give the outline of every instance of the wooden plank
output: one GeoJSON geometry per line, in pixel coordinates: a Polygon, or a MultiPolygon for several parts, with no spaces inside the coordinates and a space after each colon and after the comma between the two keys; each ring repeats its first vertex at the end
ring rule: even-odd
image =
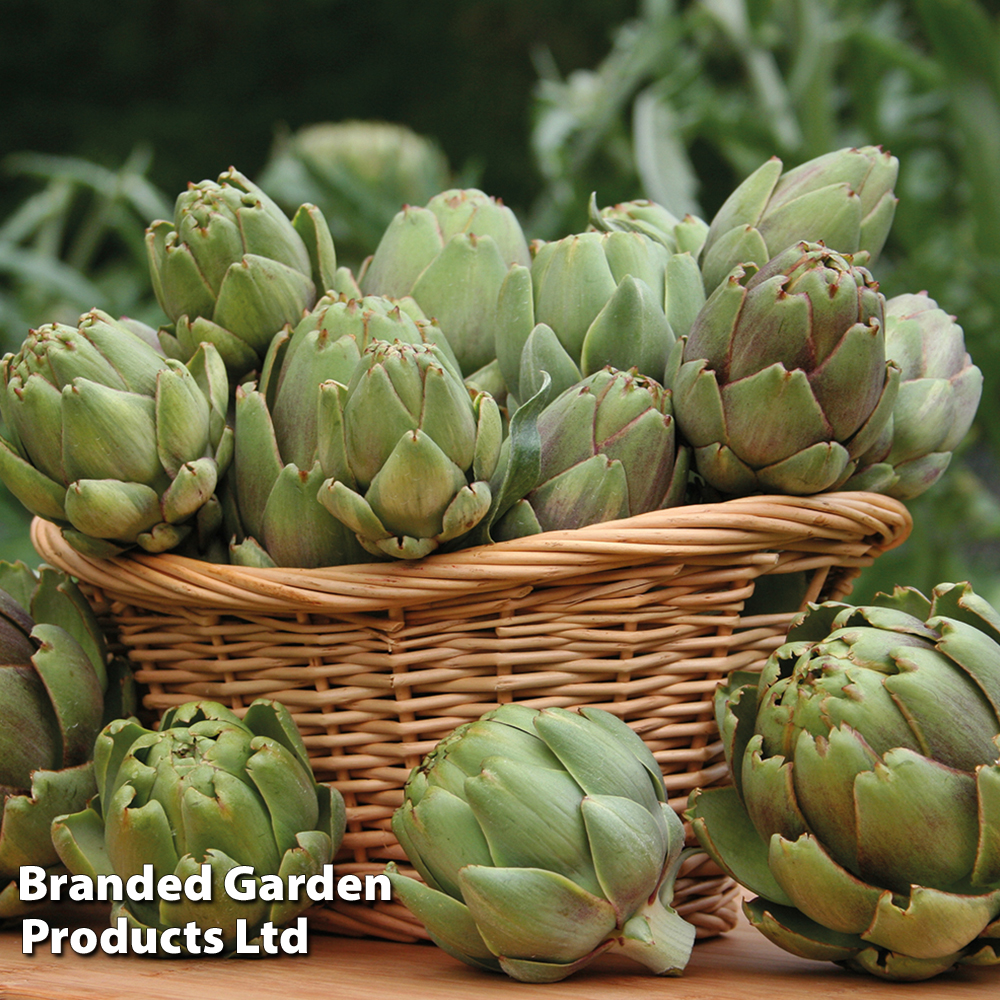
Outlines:
{"type": "MultiPolygon", "coordinates": [[[[151,996],[159,1000],[192,1000],[208,996],[216,1000],[383,1000],[399,996],[412,1000],[462,1000],[501,997],[589,1000],[641,1000],[668,997],[672,1000],[798,1000],[810,994],[827,998],[877,997],[881,1000],[912,1000],[916,986],[876,981],[869,976],[847,972],[834,965],[798,959],[776,947],[743,922],[731,934],[698,944],[682,978],[659,978],[626,959],[605,956],[565,981],[544,985],[517,984],[505,977],[471,969],[431,945],[411,945],[310,933],[308,955],[252,959],[218,958],[156,959],[133,956],[53,954],[43,945],[31,957],[21,954],[21,932],[15,925],[0,933],[0,997],[4,1000],[128,1000],[151,996]]],[[[962,968],[937,977],[924,995],[937,999],[985,1000],[1000,995],[1000,968],[962,968]]],[[[69,909],[45,914],[52,927],[86,923],[100,931],[104,920],[68,917],[69,909]]]]}

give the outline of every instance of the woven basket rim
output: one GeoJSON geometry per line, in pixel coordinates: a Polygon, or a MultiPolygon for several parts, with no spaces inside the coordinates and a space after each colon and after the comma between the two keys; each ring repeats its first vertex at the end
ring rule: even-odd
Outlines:
{"type": "Polygon", "coordinates": [[[876,555],[903,543],[913,526],[909,511],[900,501],[878,494],[856,491],[807,496],[763,495],[659,510],[572,530],[555,531],[429,556],[415,562],[376,562],[306,569],[245,567],[213,563],[179,555],[130,552],[110,559],[84,556],[66,542],[59,526],[36,516],[31,525],[31,539],[40,558],[78,578],[122,597],[217,610],[291,611],[322,612],[324,606],[358,613],[445,599],[473,589],[482,592],[575,577],[581,574],[667,560],[680,564],[723,557],[734,562],[777,560],[779,552],[793,545],[819,553],[854,547],[859,558],[876,555]]]}

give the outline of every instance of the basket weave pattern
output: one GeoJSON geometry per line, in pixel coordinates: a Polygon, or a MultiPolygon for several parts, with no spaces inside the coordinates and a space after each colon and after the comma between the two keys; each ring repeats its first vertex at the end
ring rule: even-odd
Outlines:
{"type": "MultiPolygon", "coordinates": [[[[619,715],[641,735],[660,763],[672,804],[680,813],[692,788],[726,781],[727,771],[713,716],[711,695],[719,679],[736,669],[755,669],[781,642],[793,611],[747,617],[742,610],[762,574],[805,573],[808,600],[842,598],[859,570],[910,533],[910,517],[899,502],[864,492],[805,497],[757,497],[658,511],[623,520],[429,557],[415,564],[365,564],[317,569],[250,569],[206,563],[171,555],[134,555],[108,560],[85,558],[67,545],[54,525],[35,519],[31,537],[42,559],[78,577],[114,640],[127,650],[139,681],[148,687],[145,706],[159,712],[188,700],[212,698],[240,712],[259,696],[287,704],[303,736],[318,779],[333,782],[347,801],[348,826],[336,873],[375,874],[390,860],[407,863],[389,825],[410,769],[451,729],[511,700],[539,708],[597,706],[619,715]]],[[[700,852],[684,862],[674,903],[704,937],[722,933],[736,924],[737,888],[700,852]]],[[[406,940],[427,937],[423,928],[397,903],[314,906],[310,923],[337,932],[406,940]]]]}

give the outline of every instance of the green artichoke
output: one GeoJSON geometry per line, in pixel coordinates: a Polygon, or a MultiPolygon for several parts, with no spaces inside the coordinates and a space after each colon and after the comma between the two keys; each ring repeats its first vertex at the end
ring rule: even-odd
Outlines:
{"type": "MultiPolygon", "coordinates": [[[[347,386],[366,347],[375,340],[423,343],[441,334],[430,322],[414,320],[393,301],[372,295],[358,300],[343,295],[325,295],[293,331],[287,330],[275,337],[265,359],[259,384],[250,382],[236,388],[235,453],[225,498],[231,533],[240,543],[231,547],[231,560],[237,564],[311,567],[366,561],[370,558],[349,529],[318,502],[319,487],[335,471],[324,466],[330,446],[319,434],[320,385],[328,380],[347,386]]],[[[438,347],[457,373],[457,365],[444,338],[438,347]]]]}
{"type": "Polygon", "coordinates": [[[336,257],[332,238],[322,213],[312,205],[302,204],[292,220],[258,187],[232,167],[214,182],[207,180],[191,185],[176,198],[174,220],[157,220],[146,230],[146,245],[154,291],[163,310],[174,323],[173,331],[161,335],[172,355],[187,361],[204,341],[213,344],[221,354],[234,384],[260,365],[271,339],[286,324],[295,324],[335,280],[336,257]]]}
{"type": "Polygon", "coordinates": [[[930,602],[913,590],[899,588],[867,608],[835,603],[810,606],[759,675],[735,675],[716,695],[716,715],[735,786],[693,792],[688,815],[701,843],[726,871],[759,896],[743,906],[751,922],[769,938],[796,955],[835,962],[888,979],[927,979],[959,963],[996,964],[1000,957],[1000,615],[965,584],[941,584],[930,602]]]}
{"type": "Polygon", "coordinates": [[[671,252],[662,240],[627,227],[616,228],[607,223],[607,231],[590,231],[548,243],[532,243],[533,260],[530,269],[514,265],[502,285],[497,302],[497,360],[509,392],[521,403],[539,390],[542,370],[551,375],[550,400],[582,378],[609,366],[624,370],[635,367],[639,373],[659,379],[676,336],[685,334],[705,299],[698,265],[690,252],[671,252]]]}
{"type": "Polygon", "coordinates": [[[893,189],[898,173],[898,160],[877,146],[843,149],[820,156],[784,173],[781,159],[773,156],[738,186],[711,221],[700,261],[707,293],[711,293],[737,264],[755,263],[760,266],[791,245],[802,241],[822,244],[844,254],[867,253],[867,261],[858,256],[858,263],[875,264],[890,230],[897,201],[893,189]]]}
{"type": "Polygon", "coordinates": [[[709,226],[701,219],[689,214],[682,219],[678,219],[664,207],[648,199],[639,199],[598,209],[596,197],[592,196],[590,207],[590,228],[604,232],[619,230],[639,232],[662,243],[672,254],[689,253],[697,259],[704,245],[709,226]]]}
{"type": "Polygon", "coordinates": [[[536,423],[541,445],[539,483],[498,522],[494,533],[497,540],[541,531],[578,528],[584,525],[622,518],[683,502],[687,475],[687,449],[678,448],[669,392],[658,383],[635,373],[606,368],[564,391],[541,412],[536,423]]]}
{"type": "Polygon", "coordinates": [[[319,502],[355,533],[362,546],[375,556],[410,559],[425,556],[442,544],[460,539],[484,519],[493,500],[488,483],[496,468],[502,440],[501,416],[495,400],[486,393],[472,393],[435,345],[376,341],[370,343],[347,386],[331,381],[321,385],[318,435],[328,452],[320,460],[329,477],[319,490],[319,502]]]}
{"type": "Polygon", "coordinates": [[[659,974],[679,975],[688,963],[695,930],[669,906],[685,832],[668,803],[659,766],[641,739],[617,717],[600,710],[535,709],[508,703],[446,736],[412,773],[391,826],[426,885],[389,867],[393,889],[445,951],[470,965],[502,972],[527,983],[560,981],[605,951],[624,953],[659,974]]]}
{"type": "Polygon", "coordinates": [[[19,899],[17,883],[20,865],[38,865],[53,871],[62,870],[48,831],[54,816],[83,807],[96,790],[92,759],[95,738],[108,717],[133,710],[131,674],[127,665],[109,658],[104,639],[90,606],[69,577],[45,565],[37,575],[23,563],[0,563],[0,793],[3,797],[0,831],[0,920],[19,916],[33,908],[19,899]]]}
{"type": "Polygon", "coordinates": [[[223,705],[209,701],[186,703],[166,712],[157,731],[147,730],[132,720],[113,721],[97,737],[94,756],[98,795],[85,810],[55,818],[51,835],[61,860],[74,875],[117,874],[125,881],[151,863],[155,882],[170,873],[184,880],[207,863],[211,871],[211,898],[199,902],[181,896],[179,901],[126,899],[113,903],[111,923],[124,915],[130,926],[163,929],[193,922],[203,930],[220,927],[225,948],[233,947],[239,918],[247,920],[246,939],[255,939],[265,921],[277,926],[290,922],[311,903],[303,892],[298,899],[236,901],[223,890],[226,873],[239,866],[251,866],[258,883],[262,876],[319,875],[339,847],[345,828],[345,808],[338,790],[315,782],[304,744],[287,707],[262,698],[251,704],[242,720],[223,705]]]}
{"type": "Polygon", "coordinates": [[[434,142],[402,125],[383,121],[349,121],[313,123],[277,140],[270,159],[257,180],[259,185],[289,212],[302,202],[314,203],[327,219],[340,257],[359,262],[371,253],[401,205],[421,205],[449,186],[450,168],[446,157],[434,142]]]}
{"type": "Polygon", "coordinates": [[[511,264],[526,265],[530,259],[527,243],[515,214],[501,202],[475,189],[451,189],[434,196],[424,208],[406,206],[394,217],[372,257],[364,265],[358,279],[363,292],[397,298],[412,296],[426,315],[435,319],[452,346],[464,376],[470,376],[496,359],[495,318],[497,295],[511,264]]]}
{"type": "Polygon", "coordinates": [[[186,365],[157,352],[154,332],[95,310],[81,317],[78,328],[53,323],[30,332],[19,351],[0,360],[0,410],[11,440],[0,439],[0,478],[32,513],[62,525],[65,539],[85,553],[109,557],[136,545],[152,553],[176,547],[197,527],[199,545],[205,545],[222,519],[215,488],[232,457],[232,430],[225,425],[229,382],[217,350],[202,344],[186,365]]]}
{"type": "Polygon", "coordinates": [[[845,484],[845,488],[876,490],[903,500],[914,499],[934,484],[949,466],[953,450],[962,442],[974,419],[982,391],[983,376],[966,351],[962,328],[924,292],[897,296],[886,301],[886,353],[901,369],[899,390],[891,417],[879,440],[860,461],[858,472],[845,484]]]}
{"type": "Polygon", "coordinates": [[[693,446],[697,471],[711,486],[725,494],[773,492],[801,495],[839,488],[857,468],[861,457],[873,446],[890,418],[898,387],[899,369],[885,360],[884,301],[869,273],[846,257],[818,245],[804,243],[788,248],[760,269],[739,267],[710,297],[696,319],[687,338],[677,342],[664,381],[673,391],[674,412],[681,435],[693,446]]]}

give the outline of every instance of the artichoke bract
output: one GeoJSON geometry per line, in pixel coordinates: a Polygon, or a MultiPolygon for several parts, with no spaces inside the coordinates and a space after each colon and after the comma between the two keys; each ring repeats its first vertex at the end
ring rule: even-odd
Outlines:
{"type": "Polygon", "coordinates": [[[266,921],[278,927],[292,920],[311,903],[303,892],[298,898],[235,900],[224,891],[225,874],[239,866],[252,866],[259,887],[261,876],[319,875],[339,847],[346,826],[343,798],[334,787],[315,783],[303,741],[287,708],[278,703],[258,698],[241,719],[223,705],[212,702],[189,702],[165,712],[157,731],[147,730],[133,720],[118,719],[104,728],[96,740],[94,758],[98,794],[85,809],[55,818],[52,827],[52,841],[69,872],[90,876],[117,874],[125,881],[151,863],[155,882],[171,873],[184,880],[208,864],[211,872],[210,900],[194,901],[182,895],[178,901],[125,899],[112,904],[111,924],[124,915],[130,926],[163,929],[182,926],[192,920],[200,929],[220,928],[225,948],[231,948],[237,936],[237,919],[246,919],[246,940],[255,938],[266,921]]]}
{"type": "Polygon", "coordinates": [[[726,871],[759,897],[743,905],[750,921],[770,939],[799,956],[836,962],[887,979],[927,979],[959,963],[996,964],[1000,957],[1000,614],[965,584],[941,584],[930,600],[904,587],[864,608],[834,602],[810,606],[759,675],[736,674],[716,694],[716,716],[735,785],[692,792],[688,815],[701,843],[726,871]]]}
{"type": "Polygon", "coordinates": [[[498,540],[539,531],[575,529],[586,525],[630,516],[683,502],[687,475],[687,451],[677,445],[669,392],[658,383],[635,373],[605,368],[563,392],[540,413],[537,424],[541,447],[539,483],[496,524],[495,536],[498,540]]]}
{"type": "Polygon", "coordinates": [[[539,390],[542,370],[551,376],[550,400],[570,386],[608,365],[625,371],[634,367],[642,374],[660,379],[670,350],[677,336],[685,334],[705,299],[698,265],[690,252],[671,252],[663,241],[632,228],[609,226],[605,231],[588,231],[549,243],[533,242],[531,268],[513,266],[500,289],[497,305],[497,359],[507,387],[514,398],[522,402],[539,390]]]}
{"type": "Polygon", "coordinates": [[[689,959],[695,931],[670,905],[684,837],[682,823],[668,803],[659,765],[639,736],[618,718],[602,710],[535,709],[508,703],[446,736],[412,773],[391,827],[425,884],[389,868],[394,891],[426,927],[433,940],[454,958],[528,982],[551,982],[563,979],[607,951],[625,954],[659,974],[679,975],[689,959]]]}
{"type": "Polygon", "coordinates": [[[77,328],[55,323],[31,331],[18,352],[0,360],[0,410],[11,440],[0,439],[0,478],[30,512],[59,524],[67,541],[87,554],[110,557],[136,545],[152,553],[174,548],[196,529],[199,546],[203,547],[222,520],[215,488],[232,457],[233,433],[226,423],[228,380],[219,352],[209,344],[200,345],[187,364],[166,357],[155,346],[155,332],[96,310],[82,316],[77,328]]]}
{"type": "Polygon", "coordinates": [[[436,345],[375,341],[368,346],[347,386],[331,381],[321,385],[318,433],[327,451],[320,459],[329,477],[319,489],[319,502],[355,533],[361,545],[374,556],[410,559],[423,557],[445,543],[459,540],[485,518],[493,501],[488,482],[497,467],[503,429],[498,406],[490,394],[470,391],[436,345]]]}
{"type": "Polygon", "coordinates": [[[51,871],[62,870],[48,831],[55,816],[84,807],[96,790],[92,758],[95,738],[110,713],[123,714],[134,708],[128,665],[109,658],[103,635],[88,603],[68,576],[44,565],[37,574],[24,564],[0,562],[0,793],[3,799],[0,832],[0,919],[21,916],[33,907],[19,899],[17,883],[20,865],[39,865],[51,871]]]}
{"type": "Polygon", "coordinates": [[[853,265],[851,259],[814,243],[790,247],[759,269],[738,267],[709,298],[686,337],[678,341],[669,361],[664,383],[673,390],[673,406],[680,433],[691,444],[698,473],[715,489],[732,496],[768,491],[802,496],[841,487],[857,468],[861,457],[876,443],[889,420],[898,389],[899,369],[885,359],[884,299],[868,271],[853,265]]]}
{"type": "MultiPolygon", "coordinates": [[[[274,338],[263,365],[259,384],[250,382],[236,388],[235,449],[232,471],[227,482],[226,509],[238,544],[231,546],[231,560],[237,564],[312,567],[367,561],[370,555],[357,542],[354,532],[333,516],[316,498],[321,486],[335,469],[326,467],[330,444],[320,433],[320,384],[330,381],[347,386],[367,346],[376,340],[424,343],[441,334],[430,322],[414,320],[398,303],[374,295],[359,299],[329,294],[292,331],[286,330],[274,338]]],[[[458,370],[445,340],[439,350],[458,370]]]]}
{"type": "Polygon", "coordinates": [[[893,221],[897,199],[893,190],[898,174],[898,159],[874,145],[830,152],[784,172],[782,161],[773,156],[739,185],[727,199],[711,222],[700,259],[706,291],[711,293],[738,264],[754,263],[760,266],[787,247],[799,242],[821,243],[842,253],[867,255],[867,265],[874,264],[883,247],[893,221]]]}
{"type": "Polygon", "coordinates": [[[886,300],[886,353],[900,368],[900,385],[892,415],[877,444],[861,459],[858,471],[845,486],[850,489],[873,489],[903,500],[915,498],[932,486],[947,469],[953,452],[963,440],[975,417],[982,391],[983,376],[966,351],[962,328],[925,293],[905,294],[886,300]]]}
{"type": "Polygon", "coordinates": [[[204,341],[219,349],[234,384],[259,365],[273,336],[287,323],[295,324],[334,282],[337,261],[332,238],[322,213],[312,205],[302,204],[292,220],[258,187],[232,167],[216,180],[192,184],[176,198],[174,220],[156,220],[145,232],[153,289],[162,308],[175,325],[161,337],[175,355],[187,361],[204,341]]]}
{"type": "Polygon", "coordinates": [[[495,315],[498,292],[511,264],[528,265],[530,258],[528,246],[516,215],[500,201],[476,189],[451,189],[434,196],[423,208],[406,205],[388,226],[373,256],[364,265],[358,279],[363,292],[397,298],[412,296],[426,315],[435,319],[450,342],[464,375],[469,377],[495,360],[495,315]]]}

